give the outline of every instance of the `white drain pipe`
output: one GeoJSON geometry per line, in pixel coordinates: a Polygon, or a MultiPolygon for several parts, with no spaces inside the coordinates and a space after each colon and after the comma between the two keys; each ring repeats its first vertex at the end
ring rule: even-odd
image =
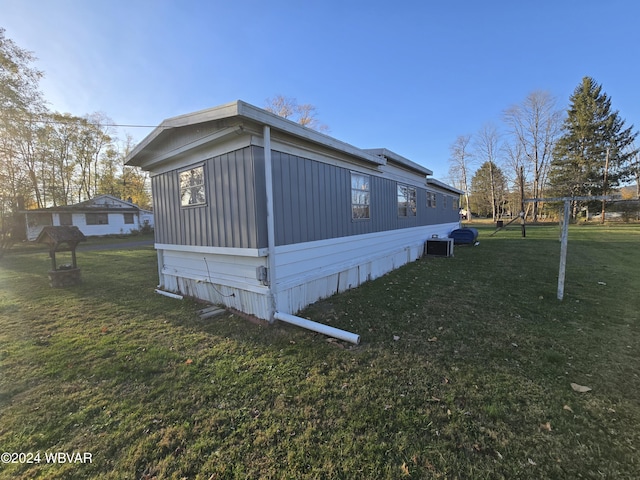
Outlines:
{"type": "Polygon", "coordinates": [[[155,293],[160,294],[167,297],[182,300],[183,298],[183,296],[169,292],[158,289],[155,289],[155,293]]]}
{"type": "Polygon", "coordinates": [[[323,324],[285,313],[276,311],[273,318],[310,330],[357,345],[360,343],[360,336],[357,334],[349,332],[323,324]]]}

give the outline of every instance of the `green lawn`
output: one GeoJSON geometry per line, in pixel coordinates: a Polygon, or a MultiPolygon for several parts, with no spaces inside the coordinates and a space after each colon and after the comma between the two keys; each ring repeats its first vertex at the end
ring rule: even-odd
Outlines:
{"type": "Polygon", "coordinates": [[[63,290],[50,289],[46,275],[50,263],[45,250],[21,249],[0,260],[0,452],[40,453],[40,463],[0,463],[0,479],[183,479],[307,478],[374,479],[422,478],[463,479],[640,479],[640,225],[620,226],[571,226],[564,302],[556,300],[560,229],[556,226],[529,226],[524,240],[518,226],[489,238],[490,227],[481,227],[479,247],[456,247],[454,258],[424,258],[361,287],[314,304],[300,315],[360,334],[363,342],[357,348],[286,324],[266,328],[231,315],[203,321],[196,318],[197,303],[170,299],[153,293],[157,280],[156,254],[150,246],[127,250],[79,251],[83,285],[63,290]],[[91,463],[47,463],[45,455],[57,452],[91,454],[91,463]],[[593,389],[585,394],[572,390],[571,382],[593,389]]]}

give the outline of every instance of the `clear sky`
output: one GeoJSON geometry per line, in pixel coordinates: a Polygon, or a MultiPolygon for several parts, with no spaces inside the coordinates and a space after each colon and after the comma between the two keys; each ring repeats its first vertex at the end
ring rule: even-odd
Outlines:
{"type": "MultiPolygon", "coordinates": [[[[640,129],[640,3],[636,0],[410,0],[242,0],[0,0],[0,26],[6,29],[5,35],[38,57],[36,66],[46,74],[41,86],[52,110],[80,115],[102,111],[119,124],[156,125],[167,118],[241,99],[262,108],[268,98],[281,94],[317,106],[319,120],[330,127],[329,135],[361,148],[388,148],[434,171],[434,177],[446,180],[450,145],[460,134],[473,134],[489,121],[501,127],[503,111],[535,90],[545,90],[557,97],[560,108],[567,109],[570,95],[584,76],[592,76],[603,88],[627,123],[640,129]]],[[[128,129],[140,141],[151,128],[128,129]]]]}

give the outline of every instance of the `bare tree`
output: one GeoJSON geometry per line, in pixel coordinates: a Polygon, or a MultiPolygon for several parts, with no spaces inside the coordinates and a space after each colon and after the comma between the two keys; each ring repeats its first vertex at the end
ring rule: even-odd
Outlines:
{"type": "Polygon", "coordinates": [[[270,112],[285,118],[295,121],[301,125],[322,132],[329,132],[328,126],[319,122],[317,118],[317,108],[311,104],[298,104],[296,98],[287,97],[277,94],[274,98],[267,99],[265,109],[270,112]]]}
{"type": "Polygon", "coordinates": [[[297,105],[296,99],[278,94],[274,97],[266,100],[265,110],[287,119],[293,116],[296,111],[297,105]]]}
{"type": "Polygon", "coordinates": [[[487,122],[480,130],[477,135],[474,144],[475,152],[475,157],[482,161],[483,165],[488,163],[489,182],[492,205],[492,217],[495,222],[498,215],[497,207],[500,199],[497,197],[502,194],[496,190],[495,166],[497,166],[498,160],[500,136],[495,125],[487,122]]]}
{"type": "Polygon", "coordinates": [[[471,220],[471,214],[469,198],[470,180],[471,176],[470,167],[472,157],[469,145],[471,139],[471,135],[459,135],[450,147],[449,168],[449,174],[455,186],[464,192],[465,207],[467,220],[471,220]]]}
{"type": "MultiPolygon", "coordinates": [[[[504,118],[515,140],[520,147],[526,161],[531,165],[530,172],[533,198],[541,197],[546,183],[552,157],[553,149],[561,128],[562,114],[556,107],[556,99],[547,91],[534,91],[528,95],[522,103],[508,108],[504,113],[504,118]]],[[[533,222],[537,221],[538,213],[538,202],[533,203],[533,222]]]]}
{"type": "Polygon", "coordinates": [[[327,125],[320,123],[316,117],[317,111],[316,107],[310,104],[303,104],[297,106],[296,110],[298,114],[298,123],[309,128],[322,132],[326,132],[329,130],[327,125]]]}

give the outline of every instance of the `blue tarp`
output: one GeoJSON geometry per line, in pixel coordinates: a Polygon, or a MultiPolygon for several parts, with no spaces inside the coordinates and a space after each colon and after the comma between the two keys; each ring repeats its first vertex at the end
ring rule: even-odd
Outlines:
{"type": "Polygon", "coordinates": [[[454,239],[454,244],[474,244],[477,240],[478,234],[478,230],[475,228],[468,227],[454,230],[449,234],[449,238],[454,239]]]}

